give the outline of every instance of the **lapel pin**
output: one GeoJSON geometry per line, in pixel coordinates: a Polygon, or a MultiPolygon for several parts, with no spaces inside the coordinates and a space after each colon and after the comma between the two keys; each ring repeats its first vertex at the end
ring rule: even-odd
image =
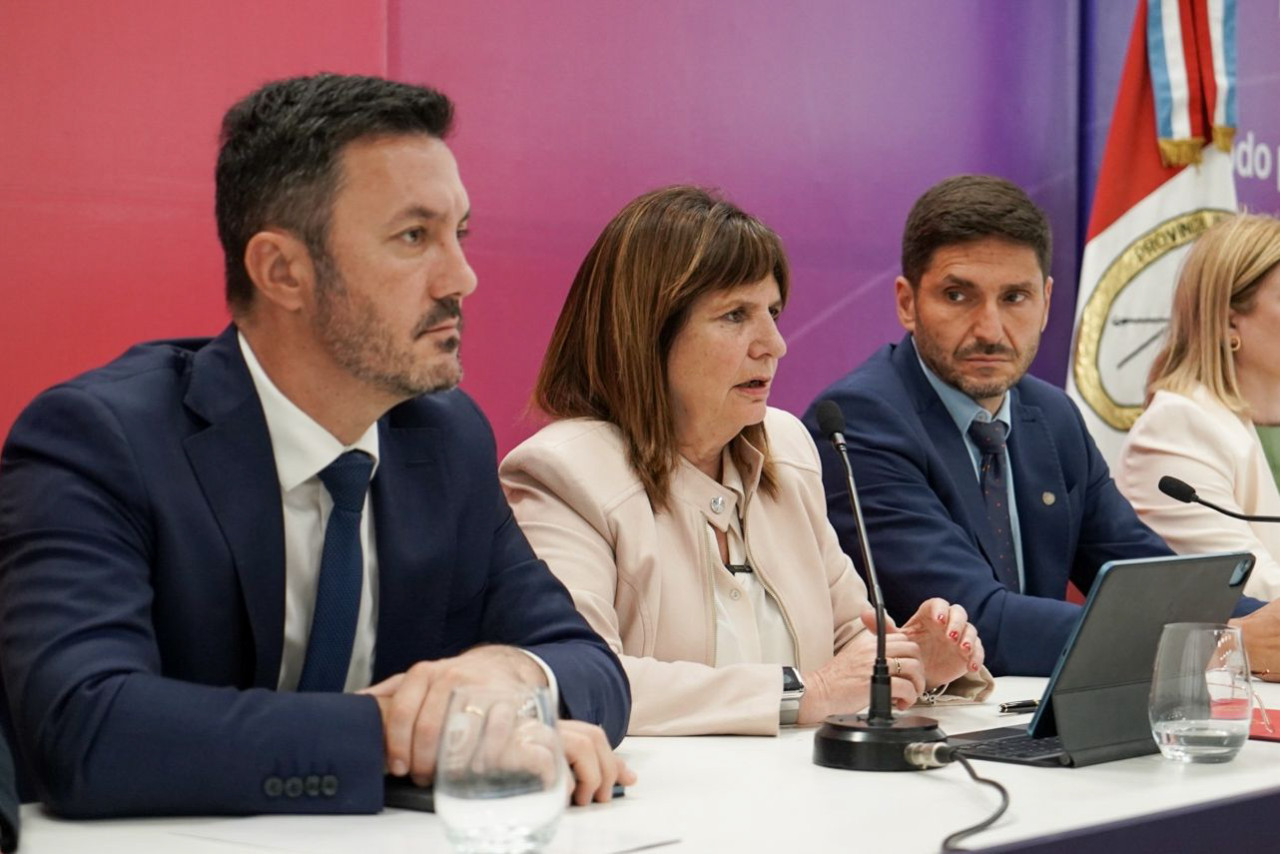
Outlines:
{"type": "Polygon", "coordinates": [[[1056,500],[1056,496],[1052,492],[1046,491],[1042,493],[1042,501],[1047,506],[1051,506],[1055,504],[1056,500]]]}

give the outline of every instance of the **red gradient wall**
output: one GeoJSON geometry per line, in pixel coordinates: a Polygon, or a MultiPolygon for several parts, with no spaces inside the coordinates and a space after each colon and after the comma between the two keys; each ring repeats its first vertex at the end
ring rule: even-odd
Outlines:
{"type": "MultiPolygon", "coordinates": [[[[572,274],[607,219],[637,193],[674,181],[713,185],[780,230],[792,259],[793,296],[780,325],[790,344],[771,403],[799,412],[822,387],[900,333],[891,301],[901,223],[918,192],[946,175],[970,170],[1003,175],[1025,186],[1055,224],[1055,307],[1034,372],[1057,383],[1065,376],[1075,282],[1081,134],[1102,139],[1136,0],[850,2],[819,0],[789,6],[766,0],[554,1],[344,0],[0,0],[0,436],[39,390],[109,360],[137,340],[216,333],[225,322],[221,261],[212,214],[217,125],[227,106],[267,79],[326,70],[383,74],[440,87],[459,104],[453,147],[474,208],[468,251],[481,285],[468,302],[465,384],[494,423],[501,454],[535,428],[523,408],[572,274]],[[1094,97],[1103,106],[1090,116],[1077,115],[1083,55],[1114,72],[1094,97]],[[1114,33],[1104,46],[1080,50],[1082,17],[1114,33]]],[[[1275,5],[1256,2],[1241,7],[1241,141],[1280,158],[1275,5]]],[[[1276,210],[1280,178],[1268,159],[1268,171],[1239,181],[1241,198],[1260,211],[1276,210]]]]}
{"type": "Polygon", "coordinates": [[[319,71],[386,74],[386,0],[221,0],[211,3],[140,0],[0,0],[0,203],[0,437],[5,435],[18,412],[39,390],[108,360],[138,340],[216,333],[228,321],[222,298],[222,264],[213,215],[213,172],[219,119],[229,105],[267,79],[319,71]]]}

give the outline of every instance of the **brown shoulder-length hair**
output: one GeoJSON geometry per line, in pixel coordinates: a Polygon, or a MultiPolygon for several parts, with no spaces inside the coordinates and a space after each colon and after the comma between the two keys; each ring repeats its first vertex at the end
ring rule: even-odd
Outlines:
{"type": "MultiPolygon", "coordinates": [[[[755,283],[773,275],[785,305],[789,289],[789,266],[779,237],[768,226],[708,190],[690,186],[673,186],[649,192],[630,202],[605,228],[581,264],[562,309],[540,370],[532,403],[552,418],[588,417],[610,422],[622,430],[630,461],[655,508],[666,507],[670,477],[679,460],[667,373],[668,358],[674,339],[685,322],[691,305],[703,295],[755,283]]],[[[773,496],[777,481],[769,456],[763,424],[747,426],[739,435],[765,455],[760,487],[773,496]]],[[[741,464],[739,442],[730,444],[735,461],[741,464]]]]}
{"type": "Polygon", "coordinates": [[[1247,414],[1247,405],[1240,392],[1230,345],[1230,313],[1246,315],[1252,311],[1260,282],[1280,263],[1280,220],[1270,216],[1241,214],[1228,217],[1204,232],[1193,245],[1183,264],[1174,297],[1168,339],[1153,363],[1148,378],[1147,403],[1158,389],[1187,394],[1197,383],[1207,388],[1220,402],[1237,413],[1247,414]]]}

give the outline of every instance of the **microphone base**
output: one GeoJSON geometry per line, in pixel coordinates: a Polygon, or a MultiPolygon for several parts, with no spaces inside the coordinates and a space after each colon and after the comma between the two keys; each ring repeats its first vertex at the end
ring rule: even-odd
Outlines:
{"type": "Polygon", "coordinates": [[[870,723],[865,715],[830,715],[814,735],[813,763],[826,767],[860,771],[904,771],[923,770],[905,760],[905,749],[910,743],[943,741],[947,738],[934,719],[916,715],[897,717],[890,723],[870,723]]]}

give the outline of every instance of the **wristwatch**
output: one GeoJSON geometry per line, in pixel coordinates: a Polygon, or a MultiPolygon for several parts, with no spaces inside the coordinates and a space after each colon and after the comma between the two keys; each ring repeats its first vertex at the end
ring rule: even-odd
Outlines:
{"type": "Polygon", "coordinates": [[[780,704],[779,720],[781,725],[795,725],[798,719],[800,703],[805,691],[805,685],[798,669],[792,666],[782,666],[783,688],[780,704]]]}

